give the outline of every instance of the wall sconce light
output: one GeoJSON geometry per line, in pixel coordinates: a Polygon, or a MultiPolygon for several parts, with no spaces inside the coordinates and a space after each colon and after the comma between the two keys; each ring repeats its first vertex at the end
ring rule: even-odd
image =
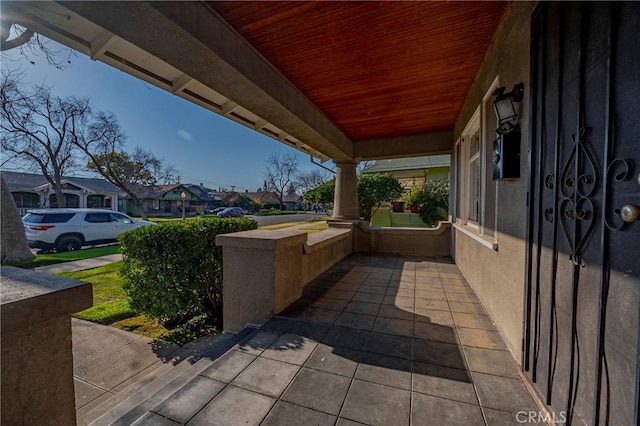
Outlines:
{"type": "Polygon", "coordinates": [[[516,122],[518,117],[514,102],[519,102],[522,100],[524,91],[524,83],[518,83],[513,88],[511,92],[505,93],[505,87],[498,87],[491,95],[495,97],[494,104],[494,109],[498,122],[498,127],[495,131],[499,134],[506,134],[514,130],[517,126],[516,122]]]}

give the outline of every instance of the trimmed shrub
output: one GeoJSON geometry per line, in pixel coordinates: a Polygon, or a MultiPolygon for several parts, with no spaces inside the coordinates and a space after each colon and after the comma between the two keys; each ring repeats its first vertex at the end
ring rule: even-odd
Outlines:
{"type": "Polygon", "coordinates": [[[422,194],[417,200],[419,207],[419,214],[423,222],[432,227],[436,226],[441,221],[447,219],[448,214],[450,185],[447,179],[427,181],[422,194]]]}
{"type": "Polygon", "coordinates": [[[120,234],[121,252],[124,256],[121,273],[124,283],[123,287],[130,299],[130,305],[134,310],[164,322],[183,322],[198,315],[207,314],[220,324],[222,319],[222,249],[215,245],[215,236],[221,234],[257,229],[257,221],[245,218],[205,218],[198,220],[166,222],[155,226],[146,226],[120,234]]]}

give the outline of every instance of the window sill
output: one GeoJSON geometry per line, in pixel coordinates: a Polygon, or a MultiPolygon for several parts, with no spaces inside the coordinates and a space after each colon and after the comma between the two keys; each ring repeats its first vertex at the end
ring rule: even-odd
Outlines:
{"type": "Polygon", "coordinates": [[[468,226],[464,226],[454,222],[453,226],[454,228],[482,245],[494,251],[498,251],[498,243],[493,239],[489,238],[479,235],[477,229],[468,226]]]}

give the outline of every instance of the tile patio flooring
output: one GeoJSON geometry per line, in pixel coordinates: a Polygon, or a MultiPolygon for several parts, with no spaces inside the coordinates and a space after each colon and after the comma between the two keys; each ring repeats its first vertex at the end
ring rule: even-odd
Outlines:
{"type": "Polygon", "coordinates": [[[303,297],[280,316],[275,318],[219,359],[206,370],[142,418],[135,424],[243,425],[247,424],[278,425],[517,425],[516,412],[538,410],[516,373],[516,365],[479,301],[450,258],[430,259],[352,255],[307,286],[303,297]]]}

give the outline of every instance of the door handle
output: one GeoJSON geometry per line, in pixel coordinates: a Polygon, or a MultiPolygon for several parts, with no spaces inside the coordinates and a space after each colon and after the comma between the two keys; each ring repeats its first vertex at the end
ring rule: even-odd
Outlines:
{"type": "Polygon", "coordinates": [[[636,205],[632,204],[628,204],[623,206],[620,210],[620,216],[625,222],[629,223],[634,222],[640,220],[640,207],[636,205]]]}

